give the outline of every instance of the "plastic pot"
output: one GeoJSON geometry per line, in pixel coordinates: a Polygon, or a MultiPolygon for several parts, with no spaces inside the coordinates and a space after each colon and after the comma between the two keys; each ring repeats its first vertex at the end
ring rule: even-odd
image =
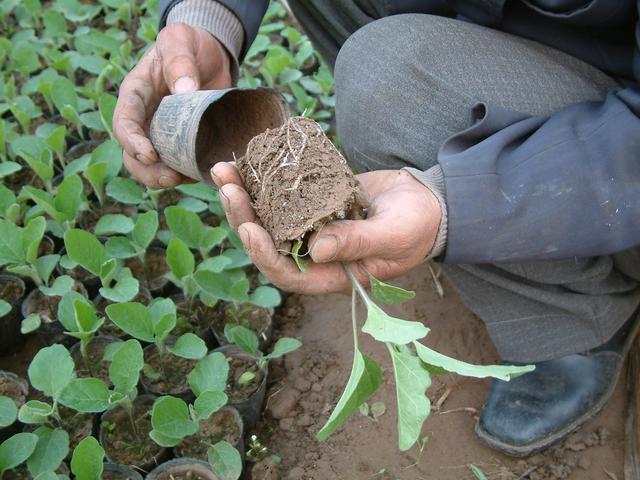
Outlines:
{"type": "Polygon", "coordinates": [[[175,294],[170,297],[172,301],[176,304],[178,315],[186,319],[189,325],[185,327],[177,326],[173,333],[178,336],[190,332],[194,333],[204,340],[209,350],[218,347],[219,345],[210,327],[219,313],[217,307],[209,308],[197,299],[194,299],[193,304],[189,307],[183,294],[175,294]]]}
{"type": "Polygon", "coordinates": [[[16,352],[23,342],[23,337],[20,331],[21,318],[20,313],[20,306],[23,298],[26,292],[26,287],[25,283],[20,277],[10,274],[0,274],[0,298],[11,305],[11,309],[7,314],[0,318],[0,356],[5,356],[10,355],[16,352]]]}
{"type": "Polygon", "coordinates": [[[162,161],[172,168],[191,178],[213,185],[210,173],[211,168],[217,161],[234,161],[234,154],[238,156],[244,155],[247,145],[252,138],[268,129],[281,126],[289,117],[289,109],[285,101],[275,90],[266,88],[250,89],[231,88],[223,90],[206,90],[167,96],[163,98],[151,121],[150,132],[151,140],[162,161]]]}
{"type": "Polygon", "coordinates": [[[169,281],[166,275],[169,271],[169,267],[166,261],[166,252],[163,248],[155,247],[151,247],[146,250],[144,264],[137,256],[129,258],[125,262],[127,267],[131,269],[133,277],[139,280],[140,286],[146,288],[154,296],[160,296],[167,285],[169,281]]]}
{"type": "Polygon", "coordinates": [[[226,345],[213,350],[222,353],[229,359],[230,370],[227,385],[226,393],[228,397],[228,405],[235,407],[239,412],[242,417],[246,430],[251,431],[260,419],[264,400],[266,392],[266,387],[268,372],[268,367],[259,368],[256,357],[253,356],[243,351],[234,345],[226,345]],[[245,386],[240,386],[236,383],[238,378],[245,372],[248,367],[255,371],[256,378],[245,386]]]}
{"type": "Polygon", "coordinates": [[[241,458],[244,458],[244,426],[241,415],[236,408],[229,406],[224,406],[213,414],[207,419],[200,422],[198,432],[191,436],[187,437],[177,446],[173,449],[175,457],[188,457],[206,460],[208,448],[219,441],[224,440],[231,444],[240,452],[241,458]]]}
{"type": "Polygon", "coordinates": [[[110,362],[103,362],[104,353],[108,345],[121,341],[118,338],[105,335],[98,335],[93,338],[87,347],[87,352],[91,365],[91,369],[86,365],[81,351],[81,342],[77,342],[68,349],[75,364],[75,369],[78,377],[83,378],[87,378],[92,377],[100,379],[110,386],[111,382],[109,376],[109,370],[110,362]]]}
{"type": "MultiPolygon", "coordinates": [[[[37,332],[44,344],[49,345],[56,343],[60,343],[69,347],[76,341],[74,338],[64,334],[64,328],[61,323],[57,320],[57,313],[58,305],[62,297],[56,296],[46,296],[37,288],[30,292],[24,300],[21,307],[21,313],[24,318],[33,313],[38,313],[42,321],[41,325],[37,332]]],[[[88,299],[87,291],[81,283],[75,282],[73,289],[88,299]]]]}
{"type": "Polygon", "coordinates": [[[146,477],[147,480],[192,480],[195,476],[207,480],[220,480],[212,471],[211,468],[207,462],[201,460],[190,458],[177,458],[164,463],[153,470],[146,477]]]}
{"type": "Polygon", "coordinates": [[[142,475],[132,468],[125,465],[109,463],[105,463],[101,480],[143,480],[142,475]]]}
{"type": "MultiPolygon", "coordinates": [[[[141,384],[146,392],[155,395],[170,395],[178,397],[186,401],[192,400],[193,396],[187,380],[189,374],[197,364],[197,360],[191,360],[178,357],[168,353],[164,361],[160,361],[160,354],[155,344],[151,344],[144,348],[144,358],[145,364],[149,364],[157,372],[161,372],[164,376],[164,380],[154,380],[146,376],[143,370],[141,377],[141,384]]],[[[171,346],[175,342],[176,338],[167,339],[166,346],[171,346]]]]}
{"type": "MultiPolygon", "coordinates": [[[[99,314],[105,317],[105,322],[98,332],[102,335],[110,336],[122,339],[127,339],[131,337],[114,324],[108,317],[106,314],[106,307],[113,303],[98,294],[94,297],[93,302],[99,314]]],[[[152,299],[150,292],[146,288],[141,287],[137,296],[131,301],[148,305],[152,299]]]]}
{"type": "MultiPolygon", "coordinates": [[[[26,401],[29,391],[29,384],[26,380],[12,372],[0,370],[0,395],[6,396],[14,400],[14,401],[19,409],[26,401]]],[[[10,426],[0,429],[0,443],[14,434],[20,431],[22,427],[20,423],[17,421],[10,426]]]]}
{"type": "Polygon", "coordinates": [[[211,330],[220,346],[230,344],[224,334],[224,328],[227,323],[238,324],[246,327],[253,331],[257,336],[259,341],[259,349],[264,352],[271,344],[273,332],[273,322],[274,310],[261,307],[247,303],[239,305],[237,308],[240,314],[233,314],[232,311],[236,308],[234,304],[230,303],[221,303],[219,309],[219,314],[211,325],[211,330]],[[244,308],[248,309],[246,313],[242,310],[244,308]]]}
{"type": "Polygon", "coordinates": [[[133,420],[136,425],[138,436],[135,436],[128,413],[123,407],[117,407],[102,414],[99,435],[99,441],[105,451],[105,457],[108,462],[134,466],[144,471],[149,471],[170,457],[170,449],[161,447],[151,440],[148,435],[152,428],[151,423],[151,409],[156,397],[149,395],[140,395],[133,403],[133,420]],[[125,442],[128,446],[133,441],[137,442],[137,449],[125,448],[125,442]]]}

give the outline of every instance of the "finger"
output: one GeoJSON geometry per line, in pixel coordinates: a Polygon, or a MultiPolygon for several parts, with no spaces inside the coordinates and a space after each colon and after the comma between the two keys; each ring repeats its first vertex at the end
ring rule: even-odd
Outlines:
{"type": "Polygon", "coordinates": [[[122,82],[119,91],[119,95],[113,119],[114,136],[123,147],[126,153],[140,162],[150,164],[157,162],[158,158],[145,130],[145,126],[149,116],[156,108],[164,91],[159,91],[157,83],[153,81],[155,65],[156,51],[154,46],[148,51],[122,82]]]}
{"type": "Polygon", "coordinates": [[[329,264],[325,265],[309,264],[306,272],[301,272],[291,258],[278,252],[271,238],[265,229],[254,223],[243,223],[238,229],[238,233],[249,256],[260,271],[277,287],[286,291],[304,294],[317,294],[347,291],[350,287],[350,281],[340,264],[329,264]]]}
{"type": "Polygon", "coordinates": [[[184,182],[184,177],[164,164],[160,162],[150,165],[146,165],[132,157],[126,152],[123,153],[123,162],[128,171],[139,181],[149,187],[154,188],[166,188],[173,187],[184,182]]]}
{"type": "Polygon", "coordinates": [[[337,221],[327,225],[318,232],[310,237],[309,243],[310,247],[309,252],[314,262],[321,263],[343,261],[354,261],[370,257],[387,256],[391,250],[395,250],[391,244],[388,232],[384,225],[374,219],[352,221],[348,220],[337,221]]]}
{"type": "Polygon", "coordinates": [[[248,222],[257,222],[255,211],[251,205],[251,200],[247,192],[242,188],[235,184],[229,183],[222,186],[220,190],[220,198],[228,220],[232,228],[236,229],[242,224],[248,222]]]}
{"type": "Polygon", "coordinates": [[[200,86],[200,78],[196,58],[196,42],[193,29],[185,24],[170,24],[159,32],[157,40],[158,53],[161,61],[165,81],[172,94],[196,91],[200,86]]]}
{"type": "Polygon", "coordinates": [[[214,165],[211,170],[211,175],[214,182],[219,188],[226,184],[234,184],[244,188],[244,185],[239,173],[235,165],[229,162],[219,162],[214,165]]]}

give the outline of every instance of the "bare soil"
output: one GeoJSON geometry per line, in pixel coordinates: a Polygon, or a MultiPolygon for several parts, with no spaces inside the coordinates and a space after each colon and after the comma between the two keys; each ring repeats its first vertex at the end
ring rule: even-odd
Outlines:
{"type": "Polygon", "coordinates": [[[183,394],[189,391],[188,379],[188,375],[198,362],[196,361],[178,357],[167,352],[165,358],[161,358],[159,353],[155,346],[149,346],[144,350],[145,363],[149,364],[155,371],[160,374],[159,378],[155,379],[148,378],[143,371],[142,376],[142,380],[146,388],[155,394],[170,395],[174,395],[183,394]]]}
{"type": "Polygon", "coordinates": [[[18,407],[21,407],[26,401],[28,393],[28,386],[24,380],[16,380],[0,375],[0,396],[6,396],[12,399],[18,407]]]}
{"type": "Polygon", "coordinates": [[[238,356],[229,357],[229,372],[226,393],[229,399],[230,404],[238,403],[248,399],[258,390],[264,377],[264,372],[258,368],[257,362],[251,359],[238,356]],[[246,372],[250,372],[255,375],[252,380],[243,384],[239,383],[239,378],[246,372]]]}
{"type": "Polygon", "coordinates": [[[166,253],[163,249],[157,248],[148,248],[145,253],[145,260],[143,264],[137,256],[126,260],[126,264],[131,270],[133,277],[139,280],[140,286],[145,288],[152,292],[162,289],[168,282],[164,275],[169,272],[169,267],[166,261],[166,253]]]}
{"type": "Polygon", "coordinates": [[[207,420],[200,422],[198,432],[192,436],[186,437],[180,445],[175,449],[179,456],[207,460],[207,453],[209,446],[223,440],[235,446],[240,441],[241,429],[236,417],[234,410],[225,408],[218,411],[211,415],[207,420]]]}
{"type": "MultiPolygon", "coordinates": [[[[348,378],[353,350],[350,320],[350,298],[339,294],[314,297],[290,296],[276,320],[275,338],[286,335],[300,338],[305,345],[282,360],[271,362],[264,421],[258,425],[257,435],[270,452],[283,458],[281,465],[256,465],[252,478],[256,480],[294,479],[299,480],[471,480],[476,479],[467,465],[474,464],[484,472],[489,480],[623,480],[625,384],[620,382],[610,403],[596,418],[559,445],[544,453],[521,459],[505,456],[483,445],[474,435],[474,426],[490,384],[489,380],[470,379],[448,375],[435,377],[428,392],[434,410],[425,423],[422,434],[429,438],[426,444],[401,453],[397,447],[395,394],[390,361],[384,346],[361,333],[359,347],[380,362],[384,377],[383,384],[368,404],[383,402],[387,410],[377,418],[356,413],[326,442],[320,444],[314,436],[328,418],[348,378]]],[[[423,321],[432,328],[426,343],[444,353],[470,362],[486,364],[497,362],[499,358],[482,322],[466,309],[451,286],[444,281],[444,298],[438,296],[426,264],[395,284],[417,291],[414,299],[401,306],[389,307],[388,312],[401,317],[423,321]]]]}
{"type": "Polygon", "coordinates": [[[8,275],[0,275],[0,298],[10,304],[13,305],[21,299],[25,292],[25,287],[21,280],[8,275]]]}
{"type": "Polygon", "coordinates": [[[278,248],[287,249],[288,243],[301,239],[308,231],[317,230],[335,218],[346,218],[353,210],[361,210],[366,204],[365,195],[347,163],[316,122],[302,117],[293,117],[279,128],[267,130],[250,141],[245,156],[237,160],[237,167],[253,202],[254,208],[263,225],[270,234],[278,248]]]}

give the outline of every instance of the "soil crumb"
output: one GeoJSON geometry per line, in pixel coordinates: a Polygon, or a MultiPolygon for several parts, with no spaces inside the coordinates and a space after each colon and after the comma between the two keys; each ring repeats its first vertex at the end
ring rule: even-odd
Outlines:
{"type": "Polygon", "coordinates": [[[327,223],[335,219],[342,219],[361,211],[366,205],[366,196],[344,158],[326,136],[319,125],[312,120],[301,117],[293,117],[278,129],[269,129],[251,140],[244,157],[237,159],[237,167],[253,202],[256,213],[278,248],[286,249],[288,242],[298,241],[309,231],[318,230],[327,223]]]}

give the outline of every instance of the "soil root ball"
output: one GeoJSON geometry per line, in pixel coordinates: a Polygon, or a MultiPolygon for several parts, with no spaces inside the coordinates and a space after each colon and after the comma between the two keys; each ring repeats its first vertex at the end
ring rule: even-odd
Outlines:
{"type": "Polygon", "coordinates": [[[278,129],[270,129],[255,137],[249,143],[244,157],[237,159],[237,167],[253,202],[256,213],[278,248],[286,250],[289,243],[299,240],[309,231],[318,231],[326,224],[336,219],[360,217],[367,204],[366,195],[345,160],[315,121],[302,117],[293,117],[278,129]]]}

